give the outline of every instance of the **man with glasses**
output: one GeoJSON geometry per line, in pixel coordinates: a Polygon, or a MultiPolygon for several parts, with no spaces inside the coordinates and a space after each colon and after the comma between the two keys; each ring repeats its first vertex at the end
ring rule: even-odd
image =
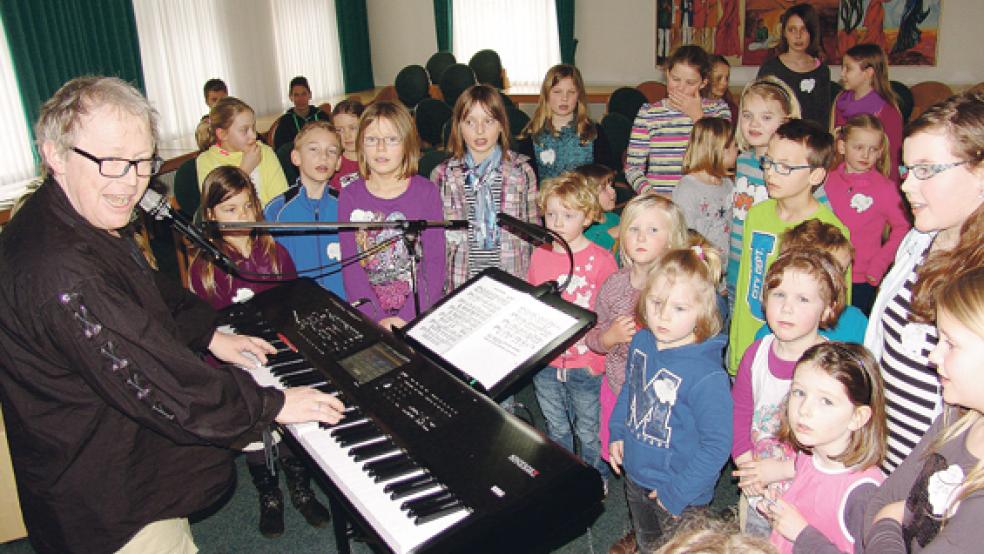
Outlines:
{"type": "MultiPolygon", "coordinates": [[[[823,222],[833,224],[849,238],[849,231],[830,209],[814,198],[814,191],[824,182],[833,154],[833,136],[812,121],[793,119],[779,127],[769,143],[767,153],[761,160],[766,185],[770,199],[753,206],[749,211],[744,227],[743,242],[729,340],[728,369],[735,375],[744,352],[753,342],[755,334],[765,321],[762,294],[766,272],[779,252],[779,238],[784,231],[808,219],[818,219],[823,222]]],[[[846,285],[850,291],[850,271],[845,274],[846,285]]]]}
{"type": "Polygon", "coordinates": [[[43,106],[36,131],[46,179],[0,235],[0,392],[24,516],[32,545],[37,552],[196,552],[186,517],[215,503],[235,482],[234,449],[257,438],[272,422],[337,421],[341,405],[331,397],[307,388],[282,392],[257,387],[248,373],[230,366],[211,368],[195,354],[207,350],[223,361],[253,366],[245,352],[263,361],[273,349],[261,339],[216,332],[213,312],[188,292],[151,271],[134,243],[129,227],[134,210],[161,162],[156,156],[157,114],[135,88],[115,78],[88,77],[69,81],[43,106]]]}

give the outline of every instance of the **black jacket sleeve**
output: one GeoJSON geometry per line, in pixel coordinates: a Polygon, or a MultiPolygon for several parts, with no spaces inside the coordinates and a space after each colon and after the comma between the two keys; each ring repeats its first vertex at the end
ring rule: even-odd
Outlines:
{"type": "Polygon", "coordinates": [[[180,340],[194,351],[204,351],[210,343],[215,330],[217,314],[210,305],[192,293],[171,277],[155,271],[154,275],[155,283],[178,325],[180,340]]]}

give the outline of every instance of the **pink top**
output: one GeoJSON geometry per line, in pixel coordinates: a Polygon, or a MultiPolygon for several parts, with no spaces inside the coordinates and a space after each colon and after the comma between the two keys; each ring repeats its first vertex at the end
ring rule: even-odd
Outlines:
{"type": "MultiPolygon", "coordinates": [[[[755,408],[755,400],[753,390],[753,363],[763,338],[748,346],[741,360],[732,390],[733,408],[733,441],[732,456],[735,458],[753,449],[752,427],[755,408]]],[[[776,355],[773,349],[769,347],[768,354],[768,369],[773,378],[791,382],[792,377],[795,369],[796,361],[783,360],[776,355]]]]}
{"type": "MultiPolygon", "coordinates": [[[[562,293],[562,298],[587,309],[594,310],[602,284],[608,277],[617,271],[617,265],[612,254],[594,243],[589,242],[587,246],[574,254],[574,275],[570,283],[562,293]]],[[[570,268],[568,254],[563,251],[555,253],[550,245],[544,245],[534,250],[531,261],[527,279],[531,284],[538,285],[551,280],[560,282],[566,280],[570,268]]],[[[555,359],[551,361],[549,365],[560,368],[569,368],[590,367],[594,373],[599,374],[604,371],[604,356],[590,350],[582,338],[555,359]]]]}
{"type": "Polygon", "coordinates": [[[333,176],[329,182],[329,186],[334,190],[338,192],[356,180],[361,178],[359,171],[359,165],[357,161],[349,160],[343,156],[341,159],[341,164],[338,170],[333,176]]]}
{"type": "Polygon", "coordinates": [[[605,354],[605,367],[606,377],[609,387],[617,397],[625,380],[625,372],[629,343],[613,345],[606,353],[601,341],[601,335],[605,333],[616,318],[623,316],[634,316],[640,292],[631,285],[631,267],[627,266],[622,268],[605,280],[600,290],[595,310],[598,318],[596,326],[588,332],[584,339],[589,348],[596,352],[605,354]]]}
{"type": "MultiPolygon", "coordinates": [[[[795,467],[796,474],[791,485],[782,498],[797,509],[809,525],[817,530],[842,552],[855,552],[855,539],[848,529],[849,525],[845,517],[848,511],[848,498],[857,487],[866,484],[879,485],[884,478],[876,465],[862,471],[852,468],[836,471],[819,468],[813,455],[801,453],[797,455],[795,467]]],[[[792,554],[794,544],[781,536],[777,531],[773,531],[770,540],[782,554],[792,554]]]]}
{"type": "Polygon", "coordinates": [[[870,275],[876,279],[875,285],[880,283],[885,273],[894,260],[899,245],[910,228],[896,184],[873,169],[863,173],[847,173],[843,162],[836,170],[830,172],[824,185],[831,207],[836,215],[849,229],[851,242],[856,250],[853,265],[852,280],[855,284],[867,282],[866,276],[870,275]],[[882,231],[887,222],[892,229],[886,244],[881,243],[882,231]]]}

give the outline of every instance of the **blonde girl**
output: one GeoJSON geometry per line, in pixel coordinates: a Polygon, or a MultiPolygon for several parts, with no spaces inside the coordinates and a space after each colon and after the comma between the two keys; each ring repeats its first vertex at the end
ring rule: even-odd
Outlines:
{"type": "Polygon", "coordinates": [[[500,93],[489,85],[474,85],[458,96],[453,112],[449,146],[452,156],[435,168],[430,177],[440,190],[445,218],[451,220],[467,220],[470,224],[467,230],[447,231],[447,259],[445,293],[450,292],[487,267],[498,267],[520,278],[526,277],[533,248],[530,243],[496,224],[496,214],[501,212],[523,221],[538,224],[540,215],[537,205],[537,180],[527,157],[510,150],[508,117],[500,93]]]}
{"type": "Polygon", "coordinates": [[[654,194],[644,194],[635,197],[626,204],[622,214],[619,245],[622,268],[604,281],[599,292],[595,310],[598,316],[597,325],[585,336],[585,342],[590,349],[605,356],[605,380],[601,383],[600,400],[600,435],[602,459],[608,460],[609,419],[616,400],[624,382],[628,345],[638,328],[635,313],[640,291],[644,287],[648,273],[657,264],[660,257],[669,250],[687,246],[687,227],[683,214],[674,203],[664,197],[654,194]]]}
{"type": "Polygon", "coordinates": [[[800,115],[800,106],[795,96],[785,83],[774,77],[765,77],[748,84],[742,92],[737,120],[736,143],[740,153],[736,161],[735,183],[731,209],[730,246],[728,252],[727,275],[726,279],[729,302],[729,306],[733,306],[743,239],[744,222],[751,207],[769,198],[760,161],[767,151],[768,144],[778,127],[790,119],[798,119],[800,115]]]}
{"type": "MultiPolygon", "coordinates": [[[[339,197],[339,220],[358,222],[387,222],[405,220],[443,220],[442,202],[437,187],[426,178],[416,175],[419,152],[419,139],[411,116],[402,104],[379,100],[368,107],[361,117],[356,139],[361,177],[343,189],[339,197]]],[[[360,256],[360,261],[342,268],[347,299],[369,299],[359,309],[385,327],[401,326],[417,315],[411,279],[411,260],[400,230],[390,227],[369,228],[339,232],[342,260],[360,256]]],[[[445,240],[443,228],[429,228],[420,233],[418,248],[423,257],[416,267],[415,277],[422,312],[442,297],[445,275],[445,240]]]]}
{"type": "Polygon", "coordinates": [[[876,360],[859,344],[831,342],[817,345],[806,351],[796,366],[780,433],[782,439],[796,448],[796,459],[783,465],[783,474],[773,475],[771,479],[793,478],[790,487],[781,496],[775,495],[758,506],[772,524],[771,541],[781,554],[796,552],[861,552],[865,509],[883,479],[878,466],[885,452],[884,391],[876,360]]]}
{"type": "Polygon", "coordinates": [[[530,121],[520,134],[517,150],[534,161],[533,166],[540,181],[554,177],[588,163],[598,163],[616,169],[618,163],[613,159],[608,141],[601,127],[589,118],[585,86],[579,70],[571,64],[559,64],[548,70],[543,81],[537,106],[530,121]]]}
{"type": "Polygon", "coordinates": [[[341,164],[329,183],[331,189],[337,193],[346,186],[360,177],[359,171],[357,138],[359,127],[359,119],[365,108],[359,100],[353,98],[340,101],[336,104],[331,113],[331,123],[338,131],[341,138],[342,148],[341,164]]]}
{"type": "Polygon", "coordinates": [[[898,168],[901,154],[903,131],[904,126],[898,100],[889,80],[887,56],[881,46],[874,44],[858,44],[846,51],[842,61],[841,83],[844,89],[834,100],[831,132],[844,125],[851,117],[862,114],[870,114],[880,121],[888,143],[885,151],[890,160],[888,177],[897,182],[899,177],[898,168]]]}
{"type": "MultiPolygon", "coordinates": [[[[781,420],[781,408],[787,394],[796,364],[805,351],[814,345],[825,341],[818,330],[833,327],[845,305],[845,284],[840,267],[831,256],[818,250],[789,250],[781,254],[767,271],[762,297],[766,319],[772,333],[752,343],[745,351],[740,361],[732,395],[734,403],[734,439],[732,455],[738,468],[733,474],[740,478],[739,485],[742,491],[743,532],[763,536],[768,534],[768,523],[748,507],[755,508],[765,490],[762,475],[770,472],[778,461],[790,458],[791,452],[777,437],[781,420]]],[[[772,487],[781,490],[784,485],[777,484],[772,487]]]]}
{"type": "Polygon", "coordinates": [[[721,118],[702,118],[694,124],[683,162],[682,170],[684,175],[673,189],[672,200],[683,212],[689,227],[697,231],[722,253],[729,248],[729,234],[734,183],[731,176],[736,163],[737,151],[733,130],[729,121],[721,118]]]}
{"type": "MultiPolygon", "coordinates": [[[[536,395],[547,423],[547,434],[558,443],[574,453],[574,434],[578,437],[580,457],[607,478],[607,466],[600,460],[599,443],[599,393],[605,368],[603,356],[590,350],[582,341],[578,341],[533,376],[536,395]]],[[[569,246],[574,258],[573,277],[561,293],[562,298],[591,310],[595,310],[599,290],[607,278],[617,270],[613,255],[584,237],[584,230],[599,217],[601,209],[596,196],[581,175],[567,171],[559,177],[543,181],[539,192],[538,205],[548,228],[563,238],[569,246]]],[[[538,285],[567,274],[571,268],[567,250],[556,242],[534,249],[527,278],[530,283],[538,285]]]]}
{"type": "Polygon", "coordinates": [[[197,157],[196,166],[199,184],[202,189],[205,178],[216,167],[229,165],[238,167],[249,176],[255,187],[260,202],[264,205],[273,198],[287,189],[288,184],[282,168],[273,150],[257,140],[254,110],[244,102],[234,97],[226,97],[221,99],[213,106],[209,115],[209,146],[197,157]]]}
{"type": "Polygon", "coordinates": [[[669,195],[681,176],[682,161],[691,129],[695,122],[704,117],[718,117],[730,120],[731,114],[724,100],[717,98],[702,98],[700,92],[707,85],[711,67],[707,53],[699,46],[687,45],[678,48],[667,60],[664,66],[666,78],[668,97],[653,104],[643,104],[635,119],[626,153],[625,175],[628,182],[638,193],[650,191],[669,195]]]}
{"type": "Polygon", "coordinates": [[[941,338],[929,357],[939,375],[946,407],[908,457],[887,479],[868,507],[865,543],[874,553],[896,548],[913,552],[928,551],[965,552],[979,551],[982,543],[981,522],[983,516],[981,498],[984,487],[984,394],[980,370],[984,352],[984,269],[978,267],[961,274],[943,286],[936,298],[936,322],[941,338]]]}
{"type": "Polygon", "coordinates": [[[893,261],[900,243],[910,227],[902,206],[902,200],[895,182],[889,179],[889,166],[888,141],[881,123],[874,115],[863,113],[849,118],[838,131],[836,147],[842,161],[827,177],[824,187],[834,214],[848,227],[856,255],[852,270],[852,304],[868,315],[871,310],[879,284],[893,261]],[[891,230],[887,241],[882,242],[883,231],[887,224],[891,230]]]}
{"type": "Polygon", "coordinates": [[[716,288],[721,275],[721,256],[711,247],[695,246],[667,252],[649,275],[640,295],[637,314],[644,327],[634,335],[629,346],[625,380],[611,417],[610,463],[617,472],[625,471],[626,494],[639,552],[652,552],[673,533],[677,526],[694,516],[706,512],[731,442],[729,379],[723,367],[721,353],[726,339],[720,333],[722,321],[718,308],[716,288]]]}

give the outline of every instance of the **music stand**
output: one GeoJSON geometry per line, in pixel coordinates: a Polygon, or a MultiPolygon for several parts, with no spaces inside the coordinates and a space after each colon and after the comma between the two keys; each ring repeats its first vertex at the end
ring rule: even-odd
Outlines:
{"type": "Polygon", "coordinates": [[[487,268],[395,333],[413,348],[482,393],[496,400],[504,399],[509,388],[530,372],[542,367],[581,337],[596,323],[596,313],[564,300],[547,286],[534,286],[497,268],[487,268]]]}

